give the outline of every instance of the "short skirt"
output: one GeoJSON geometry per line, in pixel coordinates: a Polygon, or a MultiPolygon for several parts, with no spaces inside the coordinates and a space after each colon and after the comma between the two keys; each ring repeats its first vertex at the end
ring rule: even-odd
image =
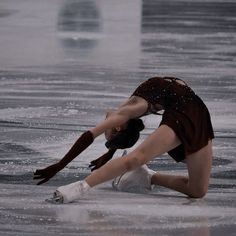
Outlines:
{"type": "Polygon", "coordinates": [[[166,77],[162,78],[158,77],[152,77],[138,86],[132,95],[142,97],[147,101],[148,105],[147,111],[144,115],[151,114],[158,114],[155,110],[155,104],[160,104],[164,109],[164,111],[160,125],[166,125],[173,129],[176,134],[181,141],[181,145],[168,152],[170,156],[178,162],[182,161],[187,157],[185,156],[196,152],[208,144],[208,141],[214,138],[214,133],[209,112],[206,106],[199,96],[198,97],[189,86],[180,84],[175,81],[180,79],[166,77]]]}
{"type": "Polygon", "coordinates": [[[173,129],[175,133],[180,140],[181,144],[175,148],[169,151],[168,153],[176,162],[180,162],[184,160],[186,156],[196,152],[208,144],[208,141],[214,138],[214,133],[209,112],[206,106],[202,100],[196,95],[194,95],[193,99],[187,103],[181,111],[173,109],[168,109],[164,111],[160,125],[166,125],[173,129]]]}

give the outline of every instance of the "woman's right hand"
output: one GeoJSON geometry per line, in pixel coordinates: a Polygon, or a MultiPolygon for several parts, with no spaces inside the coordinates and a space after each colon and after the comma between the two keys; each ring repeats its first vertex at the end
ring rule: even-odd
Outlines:
{"type": "Polygon", "coordinates": [[[40,179],[42,180],[38,182],[37,185],[40,185],[46,182],[52,178],[54,176],[62,169],[59,163],[57,163],[52,165],[51,165],[43,169],[38,169],[34,172],[34,176],[33,179],[41,180],[40,179]]]}
{"type": "Polygon", "coordinates": [[[36,171],[34,174],[34,179],[40,179],[42,180],[36,184],[38,185],[43,184],[53,177],[58,172],[61,170],[76,157],[89,146],[93,142],[94,138],[92,133],[90,132],[92,131],[85,131],[74,144],[65,156],[57,163],[49,166],[43,169],[36,170],[36,171]]]}

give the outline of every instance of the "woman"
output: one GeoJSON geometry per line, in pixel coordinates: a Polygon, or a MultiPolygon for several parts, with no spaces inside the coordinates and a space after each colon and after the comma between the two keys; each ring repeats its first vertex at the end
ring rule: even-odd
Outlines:
{"type": "MultiPolygon", "coordinates": [[[[129,127],[129,122],[148,114],[158,114],[159,110],[164,110],[160,126],[139,145],[131,152],[123,158],[117,158],[108,162],[99,168],[83,180],[69,185],[60,187],[55,193],[55,197],[61,202],[70,202],[76,199],[90,188],[104,182],[112,179],[124,173],[135,169],[166,152],[178,162],[182,161],[186,163],[188,171],[188,177],[181,176],[165,175],[157,173],[151,176],[151,184],[163,186],[185,194],[194,198],[200,198],[204,196],[208,189],[212,160],[212,140],[214,136],[213,130],[209,113],[207,108],[203,102],[183,80],[171,77],[155,77],[149,79],[137,87],[131,97],[114,112],[108,114],[106,119],[90,130],[81,135],[72,148],[60,162],[56,164],[35,172],[35,179],[43,179],[39,184],[47,181],[64,167],[82,151],[90,145],[96,137],[104,133],[109,141],[123,133],[122,141],[128,134],[132,136],[132,132],[126,132],[129,127]]],[[[114,152],[115,147],[111,146],[108,152],[109,159],[114,152]]],[[[137,131],[136,137],[130,145],[132,146],[137,139],[137,131]]],[[[130,140],[130,137],[124,140],[130,140]]]]}

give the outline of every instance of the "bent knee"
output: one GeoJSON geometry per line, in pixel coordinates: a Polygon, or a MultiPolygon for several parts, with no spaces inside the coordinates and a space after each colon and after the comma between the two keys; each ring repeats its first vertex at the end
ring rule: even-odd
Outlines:
{"type": "Polygon", "coordinates": [[[126,159],[125,164],[127,172],[128,171],[130,171],[137,168],[141,166],[146,163],[145,158],[141,153],[137,152],[133,152],[133,153],[129,155],[126,159]]]}
{"type": "Polygon", "coordinates": [[[192,198],[203,198],[206,194],[208,190],[208,187],[204,186],[203,187],[199,187],[194,189],[195,190],[190,191],[189,197],[190,196],[192,198]]]}

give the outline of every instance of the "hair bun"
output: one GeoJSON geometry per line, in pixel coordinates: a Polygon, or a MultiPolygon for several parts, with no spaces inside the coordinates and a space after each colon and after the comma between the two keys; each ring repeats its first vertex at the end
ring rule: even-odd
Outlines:
{"type": "Polygon", "coordinates": [[[131,119],[128,124],[128,126],[130,126],[134,129],[140,132],[141,131],[145,128],[143,121],[140,119],[131,119]]]}

